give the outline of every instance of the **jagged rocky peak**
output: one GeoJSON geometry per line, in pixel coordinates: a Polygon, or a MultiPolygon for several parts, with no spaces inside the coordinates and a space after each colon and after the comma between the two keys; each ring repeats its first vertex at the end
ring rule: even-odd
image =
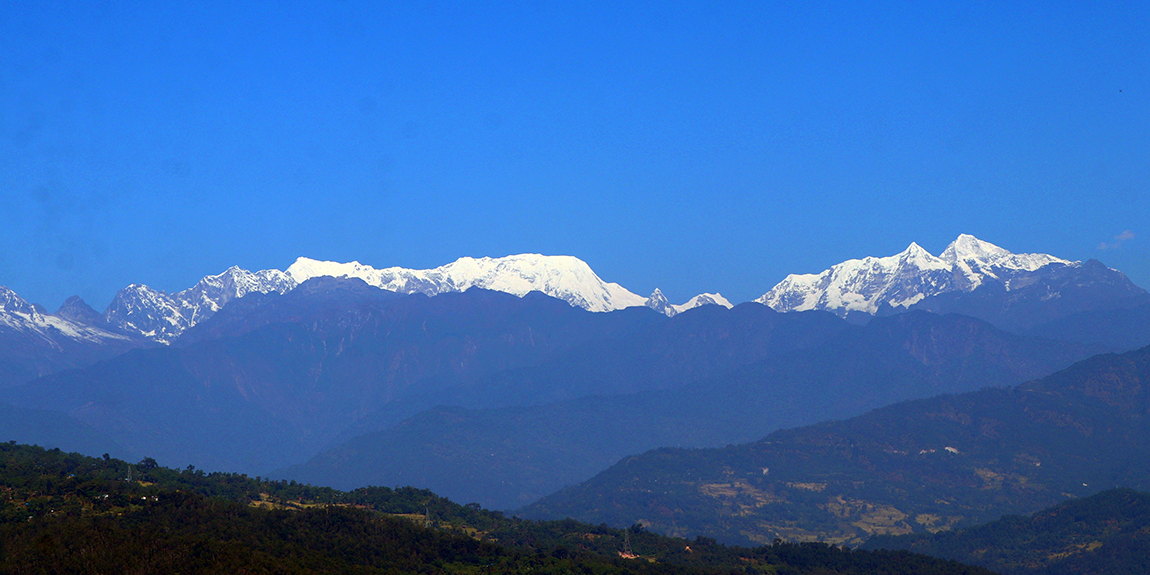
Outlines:
{"type": "Polygon", "coordinates": [[[285,293],[298,285],[294,279],[283,271],[271,269],[252,272],[234,265],[220,274],[203,278],[195,286],[174,294],[173,298],[181,303],[182,313],[189,321],[189,326],[208,318],[230,301],[250,293],[285,293]]]}
{"type": "Polygon", "coordinates": [[[955,240],[937,258],[915,243],[899,254],[886,257],[870,257],[842,262],[818,274],[792,274],[755,301],[769,306],[778,311],[828,310],[843,316],[853,313],[875,314],[881,307],[907,308],[927,297],[954,291],[971,291],[987,281],[1002,282],[1009,290],[1011,280],[1051,264],[1074,265],[1079,264],[1044,254],[1016,254],[967,234],[962,234],[955,240]]]}
{"type": "Polygon", "coordinates": [[[664,295],[659,288],[656,288],[646,301],[644,305],[662,314],[669,316],[674,316],[677,312],[664,295]]]}
{"type": "Polygon", "coordinates": [[[28,302],[19,296],[12,290],[4,286],[0,286],[0,311],[5,311],[15,313],[19,313],[27,315],[31,315],[35,313],[34,307],[28,302]]]}
{"type": "Polygon", "coordinates": [[[74,295],[61,308],[62,313],[52,314],[39,305],[28,302],[6,287],[0,286],[0,325],[28,334],[47,342],[58,348],[59,343],[66,340],[83,341],[98,343],[114,340],[126,341],[130,339],[122,334],[110,332],[100,319],[98,314],[74,295]],[[84,308],[94,316],[85,318],[84,308]]]}
{"type": "Polygon", "coordinates": [[[724,297],[717,293],[704,293],[695,296],[683,304],[670,304],[668,300],[660,289],[656,288],[644,305],[670,317],[691,309],[705,305],[720,305],[729,309],[734,306],[724,297]]]}
{"type": "Polygon", "coordinates": [[[253,272],[234,266],[219,274],[204,277],[195,285],[172,295],[141,284],[131,284],[118,292],[104,314],[105,320],[112,326],[160,343],[170,343],[190,327],[210,317],[231,300],[252,293],[286,293],[299,284],[284,272],[272,269],[253,272]]]}
{"type": "Polygon", "coordinates": [[[190,326],[180,312],[180,305],[174,298],[165,292],[153,289],[145,285],[133,283],[118,291],[103,315],[108,324],[132,334],[136,334],[152,341],[168,343],[190,326]]]}
{"type": "Polygon", "coordinates": [[[81,298],[77,294],[66,299],[54,315],[73,321],[84,324],[93,325],[101,325],[105,323],[104,317],[98,312],[92,308],[81,298]]]}

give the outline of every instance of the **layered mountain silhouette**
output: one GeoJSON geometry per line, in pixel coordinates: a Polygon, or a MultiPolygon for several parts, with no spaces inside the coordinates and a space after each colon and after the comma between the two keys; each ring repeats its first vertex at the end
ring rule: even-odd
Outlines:
{"type": "Polygon", "coordinates": [[[9,390],[5,397],[20,406],[61,411],[110,434],[126,446],[175,465],[193,464],[205,468],[264,471],[291,463],[303,453],[319,448],[356,420],[390,402],[404,397],[466,387],[483,374],[530,364],[591,337],[600,337],[638,322],[666,319],[642,307],[635,310],[644,313],[592,314],[546,296],[520,298],[503,293],[478,290],[429,298],[421,295],[403,296],[353,280],[318,278],[285,295],[267,294],[244,301],[235,314],[219,314],[216,329],[209,322],[189,334],[189,344],[137,350],[81,370],[59,373],[9,390]]]}
{"type": "Polygon", "coordinates": [[[729,541],[767,541],[776,537],[857,543],[872,535],[936,531],[993,520],[1004,514],[1032,512],[1068,498],[1085,496],[1116,485],[1143,489],[1150,484],[1150,385],[1150,347],[1130,352],[1095,356],[1052,375],[1011,388],[988,389],[896,404],[857,417],[774,433],[755,443],[704,450],[661,449],[624,459],[586,483],[560,491],[521,511],[527,517],[574,517],[585,521],[617,524],[641,522],[666,533],[699,533],[729,541]]]}
{"type": "MultiPolygon", "coordinates": [[[[1150,297],[1120,273],[1094,261],[1073,262],[1042,254],[1015,254],[969,236],[961,236],[938,258],[913,245],[903,255],[845,262],[820,275],[788,277],[759,302],[733,306],[719,294],[702,294],[682,305],[671,305],[658,289],[647,299],[601,279],[577,258],[528,254],[503,258],[465,258],[433,270],[382,269],[302,258],[285,271],[231,269],[172,295],[139,285],[126,287],[103,314],[72,298],[53,314],[4,290],[0,297],[0,401],[5,402],[11,439],[63,446],[63,438],[86,435],[82,449],[146,455],[168,465],[262,474],[348,488],[369,484],[412,484],[435,489],[453,498],[508,510],[592,477],[620,459],[657,447],[708,448],[753,441],[780,429],[852,417],[897,401],[1018,384],[1053,373],[1089,356],[1150,344],[1150,297]]],[[[748,542],[780,537],[854,541],[875,533],[960,524],[982,516],[973,511],[911,521],[856,519],[854,529],[724,519],[748,542]]],[[[608,518],[629,525],[639,519],[674,532],[696,524],[673,515],[670,528],[645,515],[608,518]]],[[[697,510],[733,494],[759,500],[735,487],[711,487],[697,510]]],[[[819,505],[851,518],[849,501],[870,501],[846,493],[839,508],[823,499],[819,505]]],[[[818,498],[822,481],[794,480],[799,492],[818,498]]],[[[730,532],[704,523],[690,529],[728,537],[730,532]]],[[[740,517],[757,517],[756,504],[739,503],[740,517]]],[[[807,445],[791,454],[802,460],[818,450],[807,445]]],[[[1023,509],[1030,500],[1005,496],[1023,509]]]]}
{"type": "Polygon", "coordinates": [[[743,304],[729,311],[716,306],[682,314],[673,321],[646,328],[632,342],[597,342],[528,371],[539,375],[523,380],[528,388],[568,381],[566,390],[618,378],[619,384],[582,389],[596,395],[538,406],[480,410],[459,407],[432,409],[392,427],[364,434],[282,473],[292,479],[341,486],[368,484],[420,484],[461,499],[500,509],[522,505],[565,485],[587,478],[621,457],[663,445],[699,447],[749,441],[780,428],[812,423],[831,417],[847,417],[901,400],[984,387],[1010,385],[1051,372],[1096,351],[1085,346],[1009,335],[975,319],[918,312],[876,320],[866,327],[852,326],[822,312],[778,314],[755,304],[743,304]],[[752,353],[762,348],[775,351],[764,357],[752,353]],[[724,359],[728,366],[715,365],[707,359],[724,359]],[[700,371],[692,380],[687,369],[700,371]]]}

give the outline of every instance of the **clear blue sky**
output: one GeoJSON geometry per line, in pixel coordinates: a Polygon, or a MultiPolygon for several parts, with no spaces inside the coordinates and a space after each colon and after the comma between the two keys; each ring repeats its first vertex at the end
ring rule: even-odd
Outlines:
{"type": "Polygon", "coordinates": [[[752,300],[790,273],[816,272],[847,258],[898,253],[914,240],[937,255],[958,233],[970,233],[1014,251],[1040,251],[1072,259],[1097,258],[1150,286],[1150,2],[931,3],[413,2],[18,2],[0,9],[0,283],[53,310],[69,295],[79,294],[101,311],[119,288],[134,282],[174,292],[230,266],[285,269],[297,256],[389,266],[431,268],[459,258],[532,252],[580,256],[602,276],[644,296],[658,286],[676,303],[704,291],[720,291],[734,301],[752,300]]]}

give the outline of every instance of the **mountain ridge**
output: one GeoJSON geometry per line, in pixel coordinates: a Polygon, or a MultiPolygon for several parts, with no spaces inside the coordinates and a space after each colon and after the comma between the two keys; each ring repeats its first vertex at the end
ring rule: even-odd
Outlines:
{"type": "Polygon", "coordinates": [[[955,291],[970,292],[989,281],[1003,282],[1009,291],[1011,279],[1050,265],[1077,266],[1080,262],[1073,262],[1045,254],[1016,254],[967,234],[961,234],[937,258],[913,241],[902,253],[891,256],[847,260],[816,274],[791,274],[755,301],[782,312],[821,309],[843,316],[853,312],[875,315],[884,304],[897,308],[907,308],[929,296],[955,291]]]}
{"type": "Polygon", "coordinates": [[[228,302],[250,293],[286,293],[314,277],[357,278],[372,286],[401,294],[421,293],[428,296],[465,291],[472,287],[504,292],[521,297],[535,290],[589,311],[602,312],[647,305],[669,316],[702,305],[716,304],[732,307],[720,294],[703,293],[680,305],[658,305],[657,301],[639,296],[612,282],[605,282],[583,261],[573,256],[549,256],[538,254],[520,254],[496,258],[462,257],[444,266],[423,270],[394,267],[378,269],[355,261],[342,263],[300,257],[284,271],[272,269],[253,272],[234,266],[220,274],[204,277],[196,285],[171,295],[141,284],[132,284],[119,291],[103,316],[108,324],[158,343],[169,344],[194,325],[210,317],[228,302]]]}
{"type": "MultiPolygon", "coordinates": [[[[463,257],[437,268],[419,270],[397,267],[377,268],[354,261],[343,263],[300,257],[285,270],[268,269],[253,272],[234,266],[218,274],[206,276],[190,287],[171,294],[135,282],[118,291],[100,319],[87,312],[72,315],[70,321],[141,337],[152,343],[171,344],[185,331],[214,314],[228,302],[250,293],[286,293],[314,276],[359,278],[370,285],[403,294],[420,293],[430,296],[478,287],[522,296],[535,290],[589,311],[602,312],[644,305],[669,316],[703,305],[733,306],[719,293],[700,293],[682,304],[671,304],[658,288],[646,299],[616,283],[603,281],[587,264],[574,256],[552,256],[530,253],[494,258],[463,257]]],[[[963,306],[987,307],[985,301],[972,303],[952,296],[975,293],[986,299],[1002,298],[983,288],[999,288],[1005,292],[1018,292],[1050,277],[1068,276],[1066,269],[1083,270],[1091,263],[1074,262],[1046,254],[1017,254],[963,233],[936,258],[913,241],[900,255],[846,260],[818,274],[791,274],[754,301],[783,312],[822,309],[847,318],[866,318],[915,308],[938,312],[970,313],[963,306]]],[[[1118,271],[1103,267],[1111,277],[1099,280],[1113,284],[1125,281],[1126,296],[1148,295],[1118,271]]],[[[997,324],[1016,331],[1031,328],[1042,322],[1030,320],[1017,325],[997,324]]],[[[1099,307],[1088,303],[1065,312],[1074,313],[1099,307]]],[[[1042,297],[1057,297],[1059,293],[1046,293],[1042,297]]],[[[994,321],[985,314],[976,317],[994,321]]]]}
{"type": "Polygon", "coordinates": [[[991,520],[1007,513],[1030,513],[1068,498],[1088,496],[1103,488],[1122,486],[1144,489],[1150,484],[1147,415],[1150,410],[1150,346],[1124,353],[1095,355],[1054,374],[1010,388],[992,388],[889,405],[857,417],[775,432],[754,443],[701,450],[659,449],[622,460],[592,480],[553,494],[523,510],[524,517],[570,516],[584,521],[614,523],[642,521],[663,532],[701,534],[729,541],[770,541],[773,537],[855,544],[873,535],[933,532],[991,520]]]}

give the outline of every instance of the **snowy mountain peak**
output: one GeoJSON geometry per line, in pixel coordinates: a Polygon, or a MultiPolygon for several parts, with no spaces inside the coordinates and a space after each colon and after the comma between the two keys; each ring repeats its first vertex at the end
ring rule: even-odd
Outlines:
{"type": "Polygon", "coordinates": [[[718,293],[704,293],[695,296],[686,302],[687,303],[672,306],[677,313],[681,313],[690,309],[707,305],[720,305],[729,309],[734,306],[724,297],[718,293]]]}
{"type": "Polygon", "coordinates": [[[480,258],[464,257],[438,268],[418,270],[395,267],[378,269],[355,262],[345,264],[300,258],[288,268],[285,275],[300,283],[312,277],[324,276],[360,278],[370,285],[401,293],[423,293],[427,295],[461,291],[474,287],[505,292],[521,297],[532,291],[539,291],[590,311],[600,312],[642,305],[646,300],[614,283],[603,282],[584,261],[571,256],[548,256],[537,254],[520,254],[498,258],[480,258]]]}
{"type": "Polygon", "coordinates": [[[988,242],[980,240],[970,234],[960,234],[943,252],[939,257],[944,261],[952,264],[958,261],[967,261],[971,260],[982,261],[987,261],[1005,256],[1013,255],[1008,251],[988,242]]]}
{"type": "Polygon", "coordinates": [[[31,334],[52,346],[59,348],[59,342],[66,339],[79,340],[98,343],[110,340],[128,340],[123,335],[112,333],[100,327],[87,324],[81,321],[76,321],[63,315],[50,314],[38,306],[28,302],[6,287],[0,285],[0,326],[31,334]]]}
{"type": "Polygon", "coordinates": [[[924,249],[915,242],[911,242],[911,243],[901,255],[916,256],[930,256],[931,254],[924,249]]]}
{"type": "Polygon", "coordinates": [[[305,257],[299,257],[294,263],[285,270],[286,275],[298,283],[302,283],[308,279],[315,277],[358,277],[363,278],[369,271],[377,271],[356,261],[345,263],[341,263],[317,260],[305,257]]]}
{"type": "Polygon", "coordinates": [[[26,314],[30,315],[35,313],[35,309],[31,304],[20,297],[12,290],[4,286],[0,286],[0,311],[12,312],[26,314]]]}
{"type": "Polygon", "coordinates": [[[933,256],[915,242],[898,255],[886,257],[868,257],[861,260],[848,260],[818,274],[790,275],[755,301],[769,306],[778,311],[828,310],[844,316],[854,311],[873,315],[884,305],[906,308],[927,297],[951,291],[970,291],[987,281],[1000,281],[1009,289],[1009,280],[1021,273],[1033,272],[1049,264],[1078,265],[1072,262],[1044,254],[1016,254],[964,233],[948,246],[940,257],[933,256]]]}
{"type": "Polygon", "coordinates": [[[659,288],[656,288],[651,295],[647,299],[644,305],[662,314],[669,316],[674,316],[677,312],[664,295],[659,288]]]}
{"type": "Polygon", "coordinates": [[[213,314],[229,301],[251,293],[265,293],[274,292],[282,294],[294,288],[298,283],[284,272],[272,269],[253,272],[232,266],[220,274],[203,278],[194,286],[172,295],[174,299],[180,302],[181,312],[192,325],[213,314]]]}
{"type": "Polygon", "coordinates": [[[900,262],[913,262],[928,266],[938,266],[941,259],[934,256],[913,241],[898,257],[900,262]]]}
{"type": "Polygon", "coordinates": [[[273,269],[251,272],[234,265],[220,274],[204,277],[192,287],[173,294],[155,290],[144,285],[133,284],[119,291],[103,316],[110,325],[161,343],[169,343],[190,327],[212,316],[228,302],[251,293],[286,293],[312,277],[348,277],[361,279],[370,285],[404,294],[421,293],[428,295],[462,291],[474,287],[499,291],[521,296],[533,291],[539,291],[585,309],[598,312],[643,305],[646,300],[614,283],[603,282],[583,260],[570,256],[546,256],[538,254],[522,254],[498,258],[462,258],[441,267],[425,270],[415,270],[396,267],[377,269],[357,262],[341,263],[299,257],[285,272],[273,269]]]}
{"type": "Polygon", "coordinates": [[[231,300],[252,293],[285,293],[298,285],[290,276],[278,270],[264,270],[254,273],[234,266],[219,274],[205,277],[192,287],[173,294],[155,290],[143,284],[131,284],[118,292],[104,314],[105,319],[110,325],[160,343],[169,343],[190,327],[210,317],[231,300]]]}
{"type": "Polygon", "coordinates": [[[719,294],[706,293],[697,295],[692,298],[685,303],[676,305],[671,303],[657,287],[645,303],[646,307],[651,308],[658,312],[671,317],[688,310],[705,305],[721,305],[729,309],[733,306],[728,300],[719,294]]]}

